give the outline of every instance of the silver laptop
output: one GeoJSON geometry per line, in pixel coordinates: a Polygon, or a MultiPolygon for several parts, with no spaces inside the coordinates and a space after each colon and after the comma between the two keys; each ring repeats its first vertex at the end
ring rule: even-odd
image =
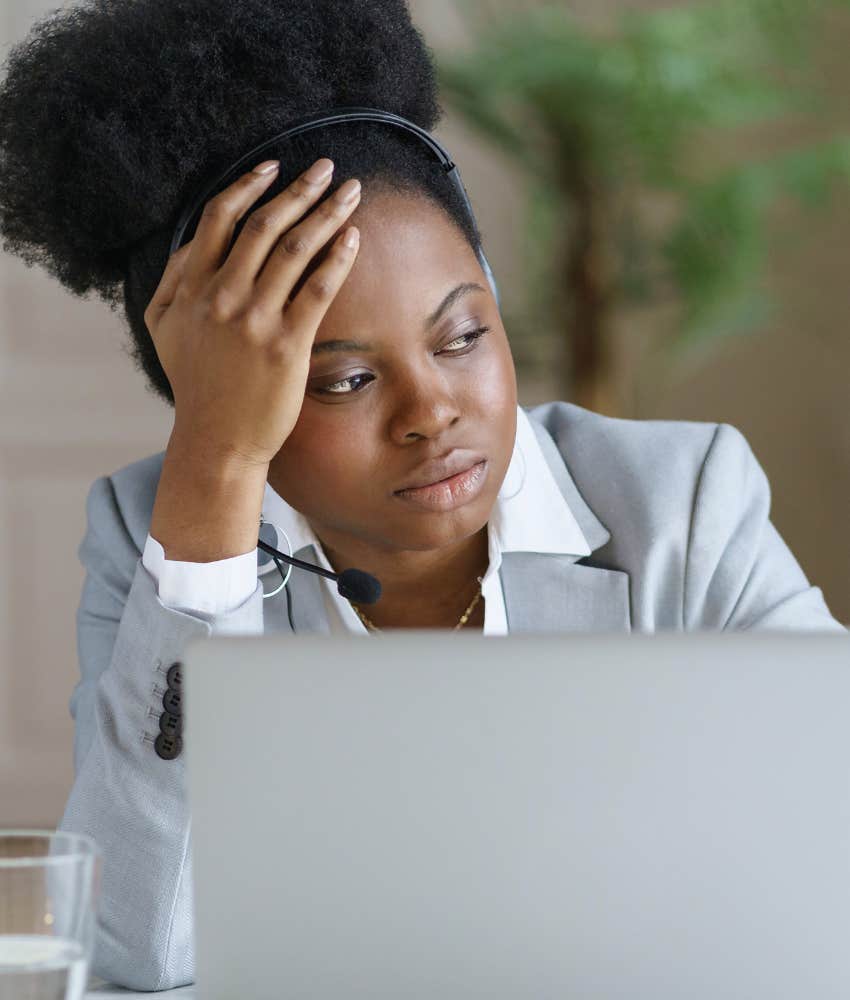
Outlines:
{"type": "Polygon", "coordinates": [[[191,640],[185,655],[185,734],[192,822],[197,991],[201,1000],[484,1000],[800,1000],[850,997],[850,636],[809,632],[522,635],[486,638],[479,633],[397,632],[366,638],[327,636],[216,637],[191,640]]]}

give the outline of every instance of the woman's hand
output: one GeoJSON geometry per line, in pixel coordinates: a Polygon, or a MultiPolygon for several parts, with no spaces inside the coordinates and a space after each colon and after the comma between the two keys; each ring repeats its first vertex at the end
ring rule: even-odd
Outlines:
{"type": "Polygon", "coordinates": [[[193,239],[172,255],[144,317],[175,399],[175,432],[202,449],[205,456],[265,469],[291,432],[303,405],[312,344],[321,321],[351,269],[358,249],[359,231],[351,226],[333,242],[326,257],[291,301],[289,296],[310,261],[334,235],[360,201],[360,183],[352,179],[314,211],[304,216],[327,189],[333,170],[332,160],[322,158],[277,196],[250,214],[231,250],[227,253],[238,220],[277,176],[250,171],[207,203],[193,239]],[[328,171],[324,179],[314,179],[324,168],[328,171]]]}

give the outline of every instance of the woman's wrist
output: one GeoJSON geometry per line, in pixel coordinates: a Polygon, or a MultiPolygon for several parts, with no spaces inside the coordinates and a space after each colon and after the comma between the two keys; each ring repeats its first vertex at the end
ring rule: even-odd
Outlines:
{"type": "Polygon", "coordinates": [[[256,547],[268,468],[246,464],[236,456],[205,451],[201,442],[193,442],[175,431],[171,436],[164,460],[150,526],[150,533],[163,547],[166,559],[191,562],[209,562],[247,553],[256,547]]]}

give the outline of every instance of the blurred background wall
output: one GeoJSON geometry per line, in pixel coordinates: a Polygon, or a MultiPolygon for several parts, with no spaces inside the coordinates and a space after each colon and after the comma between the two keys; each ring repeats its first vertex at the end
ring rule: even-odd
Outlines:
{"type": "MultiPolygon", "coordinates": [[[[67,703],[78,674],[74,617],[84,576],[75,552],[85,530],[85,495],[93,479],[167,446],[172,411],[147,393],[126,352],[126,336],[118,318],[99,302],[76,300],[43,274],[7,254],[0,254],[0,825],[56,825],[72,781],[72,724],[67,703]]],[[[804,213],[790,204],[779,207],[770,244],[767,283],[780,308],[770,323],[746,338],[732,339],[697,366],[674,372],[659,359],[656,338],[662,310],[623,310],[614,323],[612,394],[618,417],[727,421],[742,430],[768,475],[773,494],[772,519],[812,582],[820,586],[835,617],[850,624],[850,393],[850,339],[847,335],[850,195],[845,187],[822,214],[804,213]]],[[[520,314],[524,249],[525,178],[513,163],[471,133],[449,107],[437,134],[458,162],[478,218],[507,312],[520,314]]],[[[451,0],[411,0],[413,15],[437,55],[465,44],[462,23],[451,0]]],[[[832,93],[845,96],[850,88],[845,21],[841,31],[825,32],[819,43],[819,73],[832,93]]],[[[562,371],[554,369],[544,344],[542,361],[519,370],[522,404],[569,397],[562,371]]],[[[10,44],[24,37],[33,21],[58,5],[44,0],[9,0],[0,7],[0,41],[4,58],[10,44]]],[[[627,0],[575,0],[570,9],[589,24],[625,7],[651,7],[627,0]]],[[[704,156],[724,156],[707,137],[704,156]]],[[[508,334],[520,341],[527,332],[509,327],[508,334]]],[[[775,133],[752,141],[777,142],[775,133]]]]}

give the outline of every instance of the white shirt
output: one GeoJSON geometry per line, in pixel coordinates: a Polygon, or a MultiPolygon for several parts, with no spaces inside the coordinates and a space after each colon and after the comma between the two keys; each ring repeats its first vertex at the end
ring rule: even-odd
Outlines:
{"type": "MultiPolygon", "coordinates": [[[[503,553],[514,551],[588,555],[591,549],[554,479],[529,420],[522,408],[517,406],[517,429],[512,457],[488,524],[489,565],[482,579],[482,598],[485,604],[484,635],[505,635],[508,631],[499,573],[503,553]]],[[[255,592],[258,573],[257,550],[216,561],[200,563],[166,560],[162,545],[148,534],[141,563],[156,582],[159,599],[168,607],[190,613],[194,610],[215,614],[226,613],[243,604],[255,592]]],[[[307,543],[314,544],[320,566],[333,570],[306,517],[286,503],[267,482],[262,509],[263,520],[283,529],[291,541],[293,553],[307,543]]],[[[347,599],[340,596],[333,581],[321,578],[331,632],[368,632],[347,599]]],[[[266,593],[276,590],[282,579],[273,560],[259,571],[266,593]]],[[[279,551],[288,552],[283,538],[279,536],[279,551]]],[[[293,567],[292,573],[306,572],[293,567]]],[[[282,592],[276,599],[286,599],[282,592]]]]}

